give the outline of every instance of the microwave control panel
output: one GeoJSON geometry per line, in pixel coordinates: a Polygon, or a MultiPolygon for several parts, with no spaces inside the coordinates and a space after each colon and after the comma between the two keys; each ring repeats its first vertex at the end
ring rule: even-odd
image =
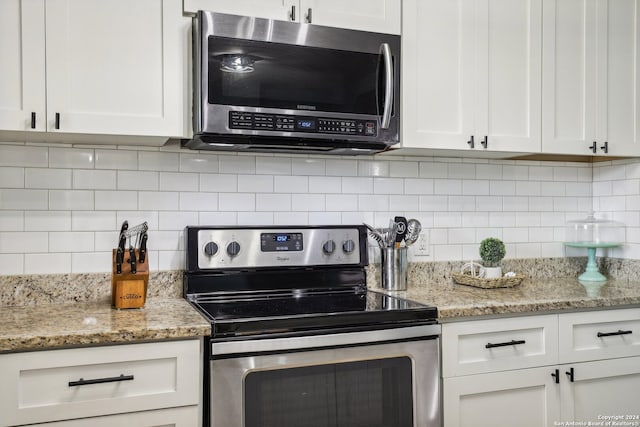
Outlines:
{"type": "Polygon", "coordinates": [[[260,130],[279,132],[299,132],[331,134],[365,136],[368,137],[376,137],[378,133],[376,121],[338,118],[333,118],[287,115],[231,111],[229,114],[229,129],[260,130]]]}

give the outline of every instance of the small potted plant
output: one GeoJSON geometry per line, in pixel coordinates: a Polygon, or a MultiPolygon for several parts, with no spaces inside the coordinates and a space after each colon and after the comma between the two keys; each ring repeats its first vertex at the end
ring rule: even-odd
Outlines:
{"type": "Polygon", "coordinates": [[[481,258],[483,262],[486,278],[497,278],[502,277],[502,271],[499,264],[506,254],[504,243],[500,239],[494,238],[486,238],[480,243],[479,252],[481,258]]]}

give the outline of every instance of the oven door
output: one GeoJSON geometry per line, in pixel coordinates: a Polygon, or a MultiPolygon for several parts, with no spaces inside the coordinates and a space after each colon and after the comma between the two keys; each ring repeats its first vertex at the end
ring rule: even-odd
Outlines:
{"type": "Polygon", "coordinates": [[[387,330],[293,338],[248,341],[237,343],[213,343],[210,365],[210,418],[212,427],[434,427],[441,425],[441,415],[439,361],[439,324],[387,330]],[[252,346],[256,350],[247,353],[252,346]]]}

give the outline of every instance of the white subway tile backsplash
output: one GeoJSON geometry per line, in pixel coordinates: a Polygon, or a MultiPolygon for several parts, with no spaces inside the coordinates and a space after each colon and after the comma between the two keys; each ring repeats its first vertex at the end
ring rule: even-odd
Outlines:
{"type": "Polygon", "coordinates": [[[25,213],[22,211],[0,211],[0,231],[34,231],[32,230],[25,230],[25,213]]]}
{"type": "Polygon", "coordinates": [[[67,231],[63,232],[48,232],[49,240],[49,244],[48,246],[49,252],[90,252],[94,250],[94,232],[72,232],[67,231]]]}
{"type": "Polygon", "coordinates": [[[389,211],[390,206],[389,195],[357,195],[358,203],[358,211],[372,211],[376,212],[385,211],[385,212],[389,211]]]}
{"type": "Polygon", "coordinates": [[[309,178],[305,176],[275,176],[274,183],[274,188],[275,192],[282,193],[307,193],[309,189],[309,178]]]}
{"type": "Polygon", "coordinates": [[[238,178],[236,175],[214,174],[200,174],[200,186],[198,190],[208,192],[234,192],[238,191],[238,178]]]}
{"type": "Polygon", "coordinates": [[[180,193],[179,198],[179,207],[181,211],[214,211],[218,209],[218,193],[212,193],[190,192],[188,193],[180,193]]]}
{"type": "Polygon", "coordinates": [[[49,190],[49,209],[54,210],[94,210],[94,192],[86,190],[49,190]]]}
{"type": "Polygon", "coordinates": [[[96,252],[74,253],[71,254],[71,273],[93,273],[110,272],[112,268],[112,252],[108,252],[96,252]]]}
{"type": "Polygon", "coordinates": [[[239,174],[252,174],[256,172],[256,157],[250,156],[221,155],[220,155],[219,158],[219,169],[220,173],[239,174]]]}
{"type": "Polygon", "coordinates": [[[138,193],[138,210],[176,211],[179,210],[179,192],[150,192],[142,191],[138,193]]]}
{"type": "Polygon", "coordinates": [[[24,168],[4,167],[0,167],[0,185],[4,188],[25,188],[25,173],[24,168]]]}
{"type": "Polygon", "coordinates": [[[180,153],[179,159],[180,163],[179,170],[183,172],[216,173],[219,172],[219,163],[217,155],[209,154],[200,154],[180,153]]]}
{"type": "Polygon", "coordinates": [[[73,189],[116,190],[116,171],[110,170],[83,170],[77,169],[73,171],[73,189]]]}
{"type": "Polygon", "coordinates": [[[256,205],[255,194],[235,193],[221,193],[219,196],[219,211],[229,211],[248,212],[255,211],[256,205]]]}
{"type": "Polygon", "coordinates": [[[99,211],[104,210],[112,211],[117,210],[138,210],[138,192],[134,191],[95,191],[95,210],[99,211]]]}
{"type": "Polygon", "coordinates": [[[198,191],[199,185],[199,175],[194,173],[183,173],[161,172],[160,175],[159,187],[160,191],[179,191],[192,192],[198,191]]]}
{"type": "MultiPolygon", "coordinates": [[[[292,159],[284,157],[273,157],[261,156],[256,158],[255,173],[262,175],[291,175],[292,171],[292,159]]],[[[322,174],[324,174],[324,168],[322,168],[322,174]]]]}
{"type": "Polygon", "coordinates": [[[48,247],[48,233],[36,232],[0,232],[0,253],[29,253],[46,252],[48,247]]]}
{"type": "Polygon", "coordinates": [[[373,183],[373,190],[374,194],[402,194],[405,192],[404,185],[404,180],[399,178],[374,178],[373,183]]]}
{"type": "Polygon", "coordinates": [[[312,211],[317,211],[321,212],[325,210],[325,194],[292,194],[291,199],[291,211],[305,211],[307,212],[312,211]]]}
{"type": "MultiPolygon", "coordinates": [[[[0,242],[19,240],[20,245],[10,250],[0,245],[0,266],[6,274],[109,271],[112,248],[117,244],[118,229],[125,218],[132,226],[147,220],[150,228],[150,266],[164,270],[183,264],[183,232],[185,225],[328,224],[352,224],[364,221],[386,228],[389,218],[399,214],[420,219],[431,236],[431,256],[420,260],[459,260],[477,256],[477,243],[486,236],[500,237],[508,243],[508,257],[562,256],[565,221],[584,217],[589,209],[596,208],[600,214],[631,224],[640,223],[640,161],[605,162],[592,164],[512,161],[463,158],[348,158],[304,156],[202,153],[182,150],[176,144],[164,149],[140,149],[133,147],[0,145],[0,242]]],[[[615,254],[626,257],[640,248],[637,225],[628,229],[628,245],[615,254]]]]}
{"type": "Polygon", "coordinates": [[[56,274],[71,273],[71,253],[25,253],[24,258],[24,267],[25,273],[32,274],[56,274]]]}
{"type": "Polygon", "coordinates": [[[32,210],[24,212],[24,231],[68,231],[72,229],[71,212],[69,211],[41,211],[32,210]]]}
{"type": "Polygon", "coordinates": [[[114,230],[119,227],[116,221],[116,212],[102,211],[78,211],[76,212],[72,212],[71,219],[71,229],[75,231],[103,231],[114,230]]]}
{"type": "Polygon", "coordinates": [[[95,149],[95,168],[98,169],[125,170],[136,170],[138,167],[138,158],[137,151],[127,150],[115,150],[95,149]]]}
{"type": "Polygon", "coordinates": [[[419,178],[408,178],[404,180],[404,194],[426,195],[430,195],[434,193],[433,185],[433,179],[419,178]]]}
{"type": "Polygon", "coordinates": [[[453,179],[434,179],[434,194],[439,195],[445,194],[448,195],[462,195],[462,181],[453,179]]]}
{"type": "Polygon", "coordinates": [[[287,163],[284,163],[284,159],[280,159],[281,165],[276,165],[279,167],[271,166],[270,168],[273,172],[256,172],[259,173],[271,173],[281,175],[286,175],[290,174],[297,175],[320,176],[324,176],[326,172],[326,163],[325,159],[301,158],[292,158],[290,161],[290,165],[287,172],[287,163]]]}
{"type": "Polygon", "coordinates": [[[389,177],[415,178],[419,178],[419,163],[414,161],[389,161],[389,177]]]}
{"type": "Polygon", "coordinates": [[[325,172],[327,176],[339,176],[346,177],[357,176],[358,172],[358,165],[356,160],[329,159],[327,159],[325,165],[325,172]]]}
{"type": "Polygon", "coordinates": [[[159,190],[159,173],[151,171],[117,171],[117,188],[121,190],[139,191],[144,190],[156,191],[159,190]]]}
{"type": "Polygon", "coordinates": [[[93,149],[61,148],[50,147],[49,152],[49,168],[70,168],[93,169],[95,160],[93,149]]]}
{"type": "Polygon", "coordinates": [[[157,171],[175,172],[179,171],[180,163],[180,153],[145,151],[138,151],[138,170],[157,171]]]}
{"type": "Polygon", "coordinates": [[[284,211],[288,212],[291,211],[291,194],[279,194],[272,193],[268,194],[255,194],[255,201],[256,211],[284,211]]]}
{"type": "Polygon", "coordinates": [[[54,189],[71,189],[72,181],[72,171],[69,169],[54,169],[32,168],[27,168],[25,171],[25,175],[24,184],[25,188],[54,189]]]}
{"type": "Polygon", "coordinates": [[[24,273],[24,254],[0,254],[0,275],[20,275],[24,273]]]}
{"type": "Polygon", "coordinates": [[[0,167],[6,166],[11,167],[47,167],[49,162],[49,149],[46,147],[20,146],[4,145],[0,145],[0,167]]]}
{"type": "Polygon", "coordinates": [[[342,193],[359,194],[369,194],[373,193],[373,178],[365,177],[342,177],[342,193]]]}
{"type": "Polygon", "coordinates": [[[159,230],[168,230],[179,231],[184,229],[186,225],[191,224],[198,224],[198,212],[159,212],[159,230]]]}

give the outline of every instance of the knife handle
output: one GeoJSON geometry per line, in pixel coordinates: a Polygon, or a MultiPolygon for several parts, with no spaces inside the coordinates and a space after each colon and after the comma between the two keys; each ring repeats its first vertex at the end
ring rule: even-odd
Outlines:
{"type": "Polygon", "coordinates": [[[137,270],[136,265],[136,259],[135,250],[134,248],[130,248],[129,251],[130,257],[129,261],[131,269],[131,273],[134,274],[136,274],[137,270]]]}
{"type": "Polygon", "coordinates": [[[122,274],[122,264],[124,260],[124,252],[119,246],[116,251],[116,273],[118,274],[122,274]]]}
{"type": "Polygon", "coordinates": [[[147,245],[148,235],[146,232],[142,234],[140,243],[139,252],[139,260],[138,260],[141,264],[145,262],[147,250],[147,245]]]}

